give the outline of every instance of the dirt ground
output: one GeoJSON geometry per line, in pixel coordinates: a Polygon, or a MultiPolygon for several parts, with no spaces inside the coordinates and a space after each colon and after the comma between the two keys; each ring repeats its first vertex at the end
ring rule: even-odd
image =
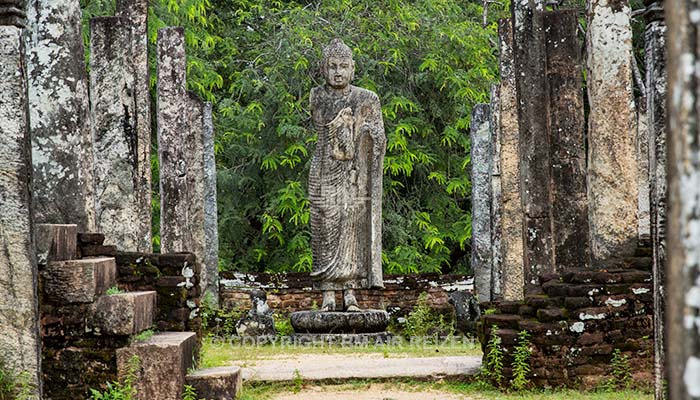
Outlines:
{"type": "Polygon", "coordinates": [[[275,400],[480,400],[480,397],[471,397],[432,390],[428,391],[405,391],[381,384],[372,384],[359,388],[349,388],[341,390],[330,388],[327,390],[321,386],[312,386],[304,388],[298,393],[283,393],[272,398],[275,400]]]}

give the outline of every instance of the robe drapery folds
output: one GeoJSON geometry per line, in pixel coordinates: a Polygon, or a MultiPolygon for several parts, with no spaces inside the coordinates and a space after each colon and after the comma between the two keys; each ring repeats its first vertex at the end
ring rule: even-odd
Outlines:
{"type": "Polygon", "coordinates": [[[378,97],[374,92],[353,86],[343,93],[336,92],[326,86],[319,86],[311,91],[310,100],[313,121],[318,135],[317,147],[311,163],[309,178],[311,241],[313,259],[311,275],[314,279],[316,288],[322,290],[337,290],[361,288],[382,288],[383,282],[381,259],[382,191],[383,162],[386,146],[381,108],[378,97]]]}

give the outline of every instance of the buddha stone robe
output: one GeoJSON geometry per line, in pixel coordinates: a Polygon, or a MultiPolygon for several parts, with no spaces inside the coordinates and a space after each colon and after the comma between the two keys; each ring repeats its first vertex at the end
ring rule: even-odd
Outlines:
{"type": "Polygon", "coordinates": [[[311,275],[318,290],[336,290],[383,287],[381,259],[382,188],[383,161],[386,145],[381,108],[377,95],[371,91],[349,85],[345,91],[339,92],[324,85],[311,90],[310,101],[313,121],[318,134],[317,147],[311,163],[309,178],[311,241],[313,258],[311,275]]]}

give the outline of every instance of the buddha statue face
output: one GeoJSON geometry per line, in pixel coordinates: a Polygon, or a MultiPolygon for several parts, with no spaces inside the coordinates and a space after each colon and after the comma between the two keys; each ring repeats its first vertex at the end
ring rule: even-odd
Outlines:
{"type": "Polygon", "coordinates": [[[339,39],[334,39],[323,51],[324,56],[323,71],[324,76],[328,85],[335,89],[342,89],[348,86],[351,82],[354,76],[354,62],[352,58],[352,50],[339,39]]]}

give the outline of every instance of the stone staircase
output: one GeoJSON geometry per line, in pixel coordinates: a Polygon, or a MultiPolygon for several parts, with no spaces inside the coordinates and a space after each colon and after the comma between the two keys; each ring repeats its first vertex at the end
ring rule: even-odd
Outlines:
{"type": "Polygon", "coordinates": [[[115,247],[103,245],[104,236],[92,233],[78,233],[76,225],[37,225],[35,237],[40,275],[40,298],[43,376],[45,389],[44,399],[65,399],[88,398],[90,388],[103,388],[106,383],[125,377],[130,371],[135,377],[134,386],[138,393],[138,399],[151,400],[181,400],[185,384],[191,384],[197,391],[198,397],[210,399],[235,399],[240,391],[241,375],[239,367],[197,371],[187,374],[194,369],[199,342],[195,332],[151,332],[158,312],[158,297],[163,294],[153,290],[125,291],[109,290],[118,287],[118,270],[115,247]]]}

